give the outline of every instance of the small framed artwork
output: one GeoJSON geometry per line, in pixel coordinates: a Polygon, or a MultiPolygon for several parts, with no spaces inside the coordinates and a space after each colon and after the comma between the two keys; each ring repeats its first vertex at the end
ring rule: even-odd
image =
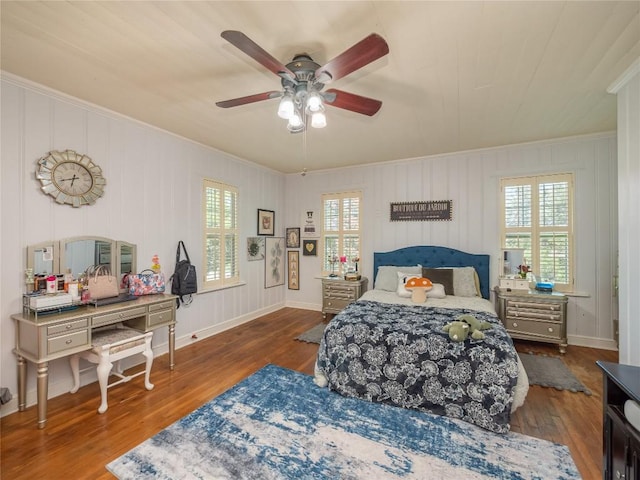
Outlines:
{"type": "Polygon", "coordinates": [[[286,228],[286,248],[300,248],[300,228],[286,228]]]}
{"type": "Polygon", "coordinates": [[[258,209],[257,228],[257,235],[274,236],[275,216],[275,212],[270,210],[258,209]]]}
{"type": "Polygon", "coordinates": [[[265,239],[261,237],[247,237],[247,255],[248,261],[252,261],[263,260],[265,257],[265,239]]]}
{"type": "Polygon", "coordinates": [[[283,237],[265,238],[265,288],[268,288],[280,285],[284,285],[285,279],[285,272],[284,255],[285,251],[284,247],[285,243],[283,237]]]}
{"type": "Polygon", "coordinates": [[[291,250],[287,252],[288,254],[288,289],[295,290],[299,290],[299,251],[295,250],[291,250]]]}
{"type": "Polygon", "coordinates": [[[317,256],[317,240],[311,240],[305,239],[303,242],[303,255],[306,256],[317,256]]]}

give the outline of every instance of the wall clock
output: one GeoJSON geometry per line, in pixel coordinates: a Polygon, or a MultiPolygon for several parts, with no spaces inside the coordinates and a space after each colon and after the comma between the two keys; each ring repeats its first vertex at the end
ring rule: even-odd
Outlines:
{"type": "Polygon", "coordinates": [[[36,172],[36,177],[41,183],[43,192],[53,197],[58,204],[67,204],[77,207],[94,204],[97,199],[103,195],[106,181],[102,174],[101,168],[93,162],[91,158],[71,150],[52,151],[38,161],[36,172]]]}

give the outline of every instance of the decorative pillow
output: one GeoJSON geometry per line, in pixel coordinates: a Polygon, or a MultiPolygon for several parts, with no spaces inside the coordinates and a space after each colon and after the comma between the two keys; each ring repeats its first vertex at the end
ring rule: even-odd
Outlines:
{"type": "Polygon", "coordinates": [[[471,297],[478,296],[478,289],[476,285],[476,278],[477,274],[474,267],[460,267],[456,268],[453,268],[453,285],[454,295],[462,297],[471,297]]]}
{"type": "Polygon", "coordinates": [[[453,269],[449,268],[426,268],[426,267],[422,269],[422,276],[431,280],[433,284],[442,284],[446,295],[454,295],[453,269]]]}
{"type": "Polygon", "coordinates": [[[436,298],[440,299],[446,297],[444,285],[440,284],[434,283],[432,289],[428,291],[427,292],[427,298],[436,298]]]}
{"type": "Polygon", "coordinates": [[[418,265],[419,266],[382,266],[378,267],[378,271],[375,280],[374,289],[395,292],[397,291],[398,281],[398,277],[397,272],[402,272],[410,274],[415,274],[416,276],[420,276],[422,272],[422,267],[418,265]]]}
{"type": "Polygon", "coordinates": [[[396,292],[398,296],[403,297],[410,298],[412,295],[412,291],[405,289],[405,285],[408,280],[417,277],[421,274],[417,274],[402,272],[397,272],[398,278],[398,283],[396,292]]]}

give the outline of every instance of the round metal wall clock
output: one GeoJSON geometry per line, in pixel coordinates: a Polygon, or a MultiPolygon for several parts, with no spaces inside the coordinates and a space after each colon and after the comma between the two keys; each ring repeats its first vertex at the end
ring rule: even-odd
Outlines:
{"type": "Polygon", "coordinates": [[[94,204],[97,199],[103,195],[106,180],[102,175],[102,170],[88,156],[77,153],[71,149],[63,151],[52,151],[38,161],[36,172],[36,177],[42,184],[41,188],[44,193],[50,195],[60,204],[67,204],[77,207],[94,204]]]}

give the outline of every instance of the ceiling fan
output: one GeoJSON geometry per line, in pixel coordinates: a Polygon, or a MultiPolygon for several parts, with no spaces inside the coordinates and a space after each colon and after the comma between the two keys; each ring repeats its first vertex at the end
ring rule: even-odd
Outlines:
{"type": "Polygon", "coordinates": [[[318,128],[326,127],[326,118],[324,114],[324,104],[370,116],[376,114],[382,105],[381,101],[335,89],[322,90],[326,84],[344,77],[389,53],[388,45],[382,37],[374,33],[368,36],[322,66],[318,64],[306,53],[296,54],[290,63],[284,65],[241,32],[228,30],[221,33],[223,38],[275,74],[281,78],[282,90],[265,92],[238,98],[217,102],[216,105],[223,108],[233,107],[270,99],[281,98],[277,115],[289,121],[287,128],[294,134],[306,129],[307,118],[311,117],[311,126],[318,128]]]}

